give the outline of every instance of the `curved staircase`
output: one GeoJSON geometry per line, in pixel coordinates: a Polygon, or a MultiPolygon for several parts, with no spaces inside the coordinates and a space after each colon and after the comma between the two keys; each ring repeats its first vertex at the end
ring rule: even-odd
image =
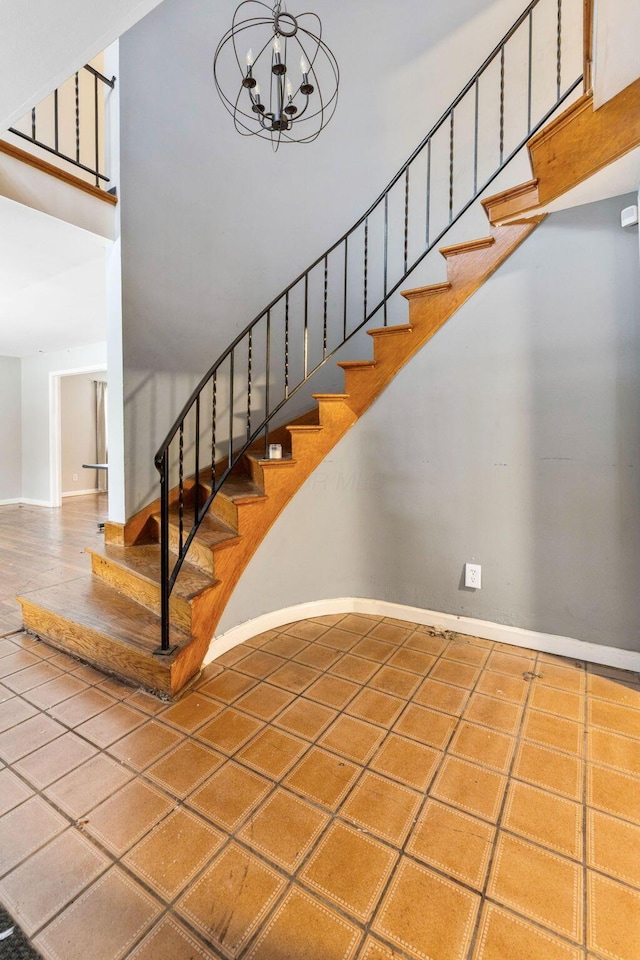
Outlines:
{"type": "MultiPolygon", "coordinates": [[[[395,375],[528,236],[544,217],[539,200],[555,194],[553,165],[557,171],[557,148],[561,150],[562,193],[601,167],[603,154],[620,156],[640,141],[640,111],[636,110],[640,86],[623,92],[605,116],[584,96],[544,130],[546,121],[581,80],[574,81],[534,128],[533,147],[545,144],[545,159],[539,161],[531,149],[534,179],[482,201],[491,223],[489,236],[439,248],[447,267],[447,281],[406,291],[408,324],[367,329],[373,343],[372,359],[338,362],[344,373],[344,393],[314,393],[314,408],[286,425],[276,426],[273,417],[284,402],[269,410],[257,429],[253,429],[250,392],[254,321],[203,379],[178,418],[155,462],[161,471],[161,497],[122,526],[107,523],[105,547],[91,552],[92,575],[21,598],[25,628],[103,669],[165,695],[174,695],[198,672],[227,601],[254,552],[282,510],[326,455],[384,390],[395,375]],[[231,428],[227,455],[202,469],[199,455],[201,399],[205,385],[212,391],[215,429],[216,373],[221,362],[248,335],[249,384],[246,442],[236,441],[231,428]],[[191,477],[182,476],[186,417],[196,410],[196,469],[191,477]],[[169,450],[179,442],[179,483],[169,485],[169,450]],[[264,459],[265,442],[283,444],[283,460],[264,459]],[[597,147],[588,151],[590,121],[597,147]],[[615,144],[602,153],[602,137],[615,144]]],[[[526,28],[538,0],[534,0],[372,208],[355,226],[365,230],[364,315],[360,330],[381,306],[367,314],[367,241],[370,215],[382,201],[386,213],[388,192],[399,183],[405,195],[404,271],[393,289],[387,289],[385,245],[385,301],[455,221],[451,185],[449,224],[432,245],[428,240],[416,263],[407,263],[407,229],[410,165],[449,118],[464,95],[471,92],[483,69],[497,57],[504,63],[504,46],[519,27],[526,28]]],[[[337,244],[310,268],[324,269],[325,347],[322,364],[329,358],[326,347],[328,259],[337,244]]],[[[498,168],[461,209],[459,216],[482,194],[514,153],[501,155],[498,168]]],[[[307,271],[302,278],[305,284],[305,373],[307,377],[307,271]]],[[[270,307],[259,319],[270,319],[270,307]]],[[[285,399],[289,399],[287,366],[285,399]]],[[[289,290],[285,291],[288,323],[289,290]]]]}

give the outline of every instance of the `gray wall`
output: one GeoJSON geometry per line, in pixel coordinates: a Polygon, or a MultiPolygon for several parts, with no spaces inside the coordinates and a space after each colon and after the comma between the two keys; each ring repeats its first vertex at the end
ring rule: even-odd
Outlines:
{"type": "Polygon", "coordinates": [[[268,611],[323,597],[357,596],[377,598],[635,650],[640,649],[640,283],[637,229],[622,231],[618,212],[634,198],[622,197],[552,215],[410,363],[308,481],[267,536],[239,584],[220,625],[221,631],[268,611]],[[483,589],[475,593],[461,587],[463,563],[473,560],[482,564],[483,589]]]}
{"type": "MultiPolygon", "coordinates": [[[[194,384],[240,329],[362,214],[519,14],[524,0],[454,0],[446,4],[402,0],[392,11],[385,0],[350,0],[346,17],[344,0],[322,0],[316,7],[323,20],[324,36],[337,56],[341,71],[340,105],[333,120],[313,146],[285,146],[275,155],[267,142],[238,137],[214,90],[211,68],[215,46],[231,21],[236,0],[166,0],[120,40],[122,242],[126,492],[128,516],[158,492],[153,455],[194,384]]],[[[341,386],[335,376],[320,389],[341,386]]]]}
{"type": "Polygon", "coordinates": [[[95,380],[106,380],[106,374],[88,373],[62,377],[60,383],[61,443],[61,491],[63,496],[98,488],[96,471],[82,469],[82,463],[96,463],[96,423],[95,380]]]}
{"type": "Polygon", "coordinates": [[[0,357],[0,502],[21,498],[22,476],[21,401],[21,363],[19,358],[11,357],[0,357]]]}

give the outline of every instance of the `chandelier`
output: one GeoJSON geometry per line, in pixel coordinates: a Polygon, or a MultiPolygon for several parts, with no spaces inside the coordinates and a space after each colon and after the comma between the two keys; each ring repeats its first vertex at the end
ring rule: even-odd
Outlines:
{"type": "Polygon", "coordinates": [[[310,143],[315,140],[334,114],[338,100],[339,70],[335,57],[322,38],[322,24],[316,13],[308,12],[294,16],[286,11],[283,3],[277,1],[273,7],[258,0],[243,0],[235,11],[230,29],[223,36],[214,54],[213,71],[217,91],[225,107],[232,116],[236,130],[244,136],[257,136],[271,141],[275,151],[282,142],[310,143]]]}

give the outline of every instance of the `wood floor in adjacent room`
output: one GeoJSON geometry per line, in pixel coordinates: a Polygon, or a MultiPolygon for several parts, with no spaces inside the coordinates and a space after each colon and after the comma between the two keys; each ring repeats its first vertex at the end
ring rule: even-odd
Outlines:
{"type": "Polygon", "coordinates": [[[426,960],[639,960],[640,946],[640,677],[394,621],[351,614],[303,621],[257,637],[222,656],[185,697],[172,706],[120,684],[20,632],[0,641],[0,898],[46,960],[194,960],[198,958],[269,960],[426,960]]]}

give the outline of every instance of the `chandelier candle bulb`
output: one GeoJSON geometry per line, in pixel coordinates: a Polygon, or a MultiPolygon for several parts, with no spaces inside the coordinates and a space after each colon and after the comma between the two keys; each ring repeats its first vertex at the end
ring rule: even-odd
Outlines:
{"type": "Polygon", "coordinates": [[[283,63],[281,57],[281,44],[278,36],[275,36],[273,43],[273,59],[272,72],[276,75],[280,76],[286,73],[286,64],[283,63]]]}

